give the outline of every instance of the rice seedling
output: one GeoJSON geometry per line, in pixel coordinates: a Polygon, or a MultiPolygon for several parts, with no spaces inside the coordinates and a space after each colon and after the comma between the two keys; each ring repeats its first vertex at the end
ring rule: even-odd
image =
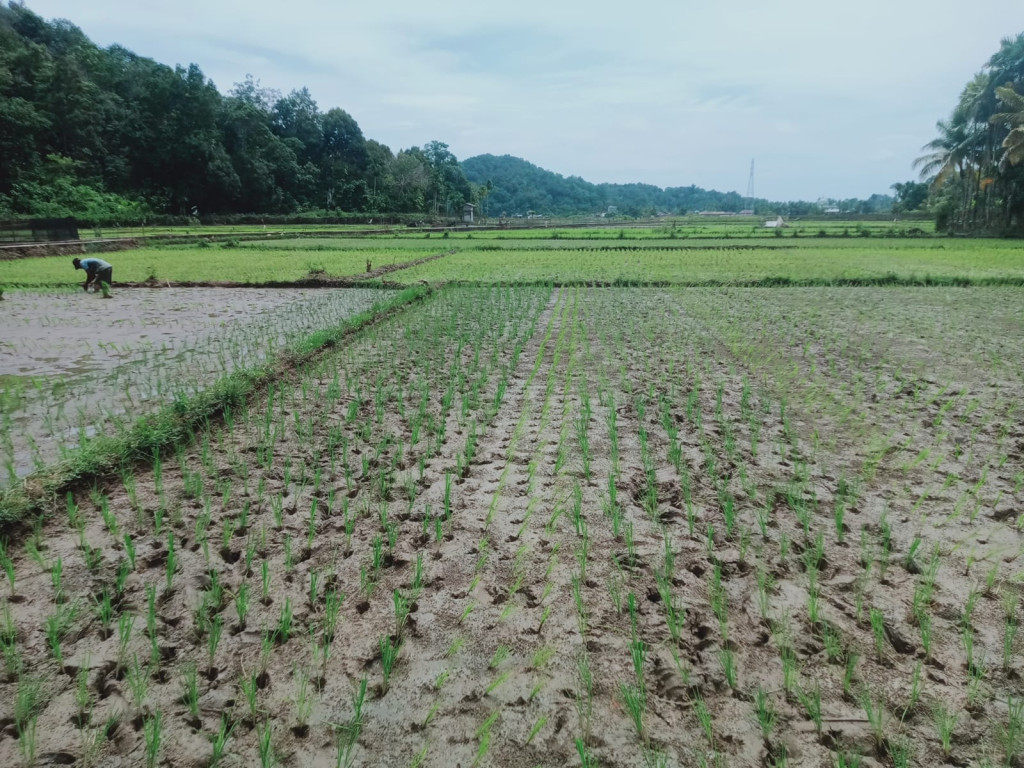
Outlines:
{"type": "Polygon", "coordinates": [[[869,687],[866,684],[860,696],[860,702],[872,731],[877,746],[884,744],[884,735],[885,715],[884,702],[881,697],[877,697],[873,695],[869,687]]]}
{"type": "Polygon", "coordinates": [[[982,684],[987,672],[986,657],[982,655],[975,658],[972,663],[968,665],[968,676],[967,699],[969,706],[976,706],[982,694],[982,684]]]}
{"type": "Polygon", "coordinates": [[[0,539],[0,565],[3,569],[7,578],[12,597],[16,594],[15,588],[16,582],[16,574],[14,562],[7,552],[7,541],[4,539],[0,539]]]}
{"type": "Polygon", "coordinates": [[[887,745],[887,750],[894,768],[907,768],[911,763],[913,748],[911,741],[904,736],[900,736],[889,741],[887,745]]]}
{"type": "Polygon", "coordinates": [[[292,629],[292,611],[290,598],[286,598],[281,610],[278,620],[277,626],[272,635],[275,644],[280,645],[286,644],[291,635],[292,629]]]}
{"type": "Polygon", "coordinates": [[[581,761],[581,768],[598,768],[598,762],[595,756],[594,757],[583,739],[577,738],[575,742],[576,749],[581,761]]]}
{"type": "Polygon", "coordinates": [[[472,765],[475,766],[479,765],[489,751],[491,740],[491,729],[500,715],[500,711],[494,711],[478,728],[475,735],[478,741],[478,748],[472,765]]]}
{"type": "Polygon", "coordinates": [[[271,575],[267,561],[263,560],[261,564],[261,600],[264,605],[268,605],[271,601],[270,594],[271,575]]]}
{"type": "Polygon", "coordinates": [[[764,739],[768,740],[777,722],[778,716],[774,705],[763,688],[759,686],[754,696],[755,707],[758,723],[764,739]]]}
{"type": "Polygon", "coordinates": [[[277,756],[272,744],[272,726],[270,722],[267,722],[257,725],[257,742],[261,768],[271,768],[278,763],[277,756]]]}
{"type": "Polygon", "coordinates": [[[729,687],[733,689],[737,689],[737,674],[735,653],[727,648],[720,649],[718,656],[720,664],[725,675],[729,687]]]}
{"type": "Polygon", "coordinates": [[[336,741],[337,750],[335,764],[337,768],[348,768],[352,763],[352,751],[359,738],[364,723],[363,719],[362,710],[365,698],[367,683],[367,678],[363,677],[353,695],[353,715],[347,722],[335,725],[336,741]]]}
{"type": "Polygon", "coordinates": [[[180,679],[181,696],[181,700],[186,706],[189,712],[193,718],[197,718],[199,713],[198,698],[199,700],[198,683],[198,672],[195,664],[189,664],[185,668],[180,679]]]}
{"type": "Polygon", "coordinates": [[[310,689],[310,681],[308,673],[303,668],[296,668],[294,672],[295,684],[295,694],[293,700],[295,716],[295,720],[299,729],[308,729],[308,723],[313,710],[314,703],[310,689]]]}
{"type": "Polygon", "coordinates": [[[238,684],[248,708],[249,717],[254,723],[258,720],[261,714],[259,699],[259,691],[258,674],[255,673],[239,678],[238,684]]]}
{"type": "Polygon", "coordinates": [[[211,671],[215,669],[215,660],[216,652],[222,636],[223,624],[223,617],[217,614],[209,623],[209,629],[207,637],[208,665],[211,671]]]}
{"type": "Polygon", "coordinates": [[[714,735],[714,724],[712,715],[701,695],[698,692],[693,699],[693,707],[694,711],[708,744],[709,748],[714,749],[715,740],[714,735]]]}
{"type": "Polygon", "coordinates": [[[143,669],[139,663],[137,654],[133,656],[132,662],[127,668],[125,677],[136,710],[141,711],[148,692],[148,671],[143,669]]]}
{"type": "Polygon", "coordinates": [[[758,606],[762,619],[769,619],[770,599],[770,593],[774,585],[774,580],[771,574],[766,571],[763,567],[759,567],[756,571],[755,575],[758,593],[758,606]]]}
{"type": "Polygon", "coordinates": [[[1004,619],[1002,653],[1003,667],[1004,671],[1009,670],[1011,662],[1014,657],[1016,640],[1019,625],[1016,615],[1017,595],[1004,595],[1003,601],[1004,613],[1004,619]]]}
{"type": "Polygon", "coordinates": [[[548,722],[548,719],[546,715],[541,715],[535,722],[531,728],[531,729],[523,746],[528,746],[532,741],[548,722]]]}
{"type": "Polygon", "coordinates": [[[491,669],[496,669],[508,658],[511,648],[506,645],[499,645],[487,666],[491,669]]]}
{"type": "Polygon", "coordinates": [[[997,729],[996,736],[1004,752],[1004,765],[1011,766],[1024,748],[1024,698],[1011,696],[1007,698],[1007,711],[1005,723],[1000,723],[997,729]]]}
{"type": "Polygon", "coordinates": [[[937,704],[933,710],[933,717],[942,749],[944,755],[949,756],[951,749],[952,736],[959,720],[959,712],[950,710],[941,704],[937,704]]]}
{"type": "Polygon", "coordinates": [[[780,647],[780,656],[782,665],[783,677],[783,687],[787,694],[796,695],[798,688],[798,660],[796,654],[791,645],[788,642],[780,647]]]}
{"type": "Polygon", "coordinates": [[[18,736],[19,748],[27,764],[32,765],[35,760],[37,748],[36,738],[38,717],[44,703],[42,685],[40,681],[23,675],[18,681],[14,703],[14,720],[15,730],[18,736]]]}
{"type": "Polygon", "coordinates": [[[165,587],[167,592],[171,592],[173,585],[173,580],[177,565],[175,549],[175,541],[173,532],[168,532],[167,553],[165,568],[165,587]]]}
{"type": "Polygon", "coordinates": [[[823,716],[822,711],[821,692],[819,683],[816,681],[812,690],[807,690],[801,686],[797,688],[797,698],[814,724],[816,733],[820,736],[822,731],[823,716]]]}
{"type": "Polygon", "coordinates": [[[242,583],[235,592],[234,599],[234,604],[239,627],[245,629],[249,611],[249,587],[248,583],[242,583]]]}
{"type": "Polygon", "coordinates": [[[886,641],[885,624],[884,616],[880,610],[875,608],[871,608],[869,614],[869,619],[873,634],[876,655],[880,658],[884,657],[884,652],[886,641]]]}
{"type": "Polygon", "coordinates": [[[118,656],[117,663],[119,668],[125,668],[127,660],[127,649],[130,642],[136,616],[126,612],[120,615],[118,619],[118,656]]]}
{"type": "Polygon", "coordinates": [[[222,715],[219,727],[216,733],[211,737],[212,747],[212,752],[210,760],[210,768],[216,768],[224,758],[228,740],[232,734],[235,726],[234,723],[229,723],[228,715],[222,715]]]}
{"type": "Polygon", "coordinates": [[[634,725],[638,736],[642,743],[646,744],[648,738],[644,720],[646,712],[646,694],[639,686],[623,684],[619,685],[622,702],[634,725]]]}
{"type": "Polygon", "coordinates": [[[842,682],[844,694],[851,695],[853,679],[856,671],[856,667],[860,657],[857,653],[850,652],[846,656],[843,680],[842,682]]]}
{"type": "Polygon", "coordinates": [[[57,606],[53,614],[47,617],[44,626],[44,631],[49,651],[59,667],[63,667],[63,659],[62,642],[68,633],[77,615],[77,604],[63,606],[57,606]]]}
{"type": "Polygon", "coordinates": [[[9,676],[19,676],[22,670],[22,662],[17,642],[17,631],[10,610],[10,606],[4,605],[3,623],[0,627],[0,653],[2,651],[4,667],[9,676]]]}
{"type": "Polygon", "coordinates": [[[922,689],[922,681],[921,677],[922,669],[922,662],[918,661],[915,666],[911,678],[911,689],[909,699],[903,713],[902,719],[906,719],[910,713],[914,711],[919,701],[922,689]]]}
{"type": "Polygon", "coordinates": [[[381,637],[378,644],[380,651],[383,677],[382,692],[386,693],[390,685],[390,678],[401,647],[399,642],[394,642],[388,637],[381,637]]]}
{"type": "Polygon", "coordinates": [[[582,591],[582,584],[583,576],[575,574],[572,577],[572,592],[574,603],[576,610],[577,625],[581,636],[586,636],[588,627],[588,618],[586,606],[582,591]]]}

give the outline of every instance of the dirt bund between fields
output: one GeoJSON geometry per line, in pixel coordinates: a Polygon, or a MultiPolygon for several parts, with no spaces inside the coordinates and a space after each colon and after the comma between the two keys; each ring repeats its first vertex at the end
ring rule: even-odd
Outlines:
{"type": "Polygon", "coordinates": [[[28,258],[40,258],[133,250],[142,246],[139,240],[135,238],[123,239],[119,238],[90,241],[71,241],[48,243],[13,245],[0,245],[0,261],[16,260],[28,258]]]}
{"type": "Polygon", "coordinates": [[[743,280],[643,280],[627,278],[612,280],[568,279],[540,280],[470,280],[455,278],[431,281],[421,280],[411,283],[382,280],[371,283],[367,282],[388,273],[410,268],[455,252],[451,251],[420,260],[391,266],[362,275],[344,276],[327,276],[313,275],[296,280],[241,283],[226,281],[156,281],[115,283],[114,288],[175,288],[198,287],[223,288],[320,288],[375,287],[399,289],[416,284],[452,285],[474,287],[495,285],[508,286],[564,288],[580,287],[597,288],[802,288],[840,287],[853,288],[902,287],[964,288],[975,287],[1024,287],[1024,277],[990,277],[893,275],[852,278],[793,278],[777,276],[743,280]]]}

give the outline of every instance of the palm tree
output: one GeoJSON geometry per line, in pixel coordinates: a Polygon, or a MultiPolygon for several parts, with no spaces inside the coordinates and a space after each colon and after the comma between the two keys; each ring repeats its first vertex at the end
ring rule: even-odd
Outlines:
{"type": "Polygon", "coordinates": [[[914,162],[924,180],[929,181],[932,195],[941,196],[941,204],[935,208],[957,229],[980,231],[1006,231],[1015,227],[1024,210],[1024,91],[1024,34],[1002,40],[1000,50],[989,59],[984,68],[967,83],[950,118],[937,124],[938,137],[923,147],[924,154],[914,162]]]}
{"type": "Polygon", "coordinates": [[[993,124],[1004,125],[1009,131],[1001,145],[1004,151],[999,163],[1000,169],[1004,171],[1010,166],[1014,166],[1024,160],[1024,96],[1018,93],[1010,86],[1004,86],[996,88],[996,94],[1001,102],[1007,106],[1010,111],[995,114],[991,116],[990,120],[993,124]]]}

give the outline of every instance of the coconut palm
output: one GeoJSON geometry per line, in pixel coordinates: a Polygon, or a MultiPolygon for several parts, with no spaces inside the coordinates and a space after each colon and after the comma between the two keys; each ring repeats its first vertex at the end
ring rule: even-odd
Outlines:
{"type": "Polygon", "coordinates": [[[934,191],[940,188],[951,179],[962,179],[974,162],[977,148],[982,133],[975,122],[970,119],[967,109],[961,104],[954,111],[950,119],[937,121],[936,126],[939,136],[921,148],[928,153],[914,160],[913,166],[919,169],[922,180],[929,180],[934,191]]]}
{"type": "Polygon", "coordinates": [[[1007,167],[1016,165],[1024,160],[1024,97],[1009,86],[1003,86],[996,89],[996,94],[1001,102],[1006,105],[1009,111],[995,114],[991,116],[990,121],[994,124],[1003,125],[1010,131],[1001,143],[1004,152],[1000,160],[1000,169],[1004,171],[1007,167]]]}

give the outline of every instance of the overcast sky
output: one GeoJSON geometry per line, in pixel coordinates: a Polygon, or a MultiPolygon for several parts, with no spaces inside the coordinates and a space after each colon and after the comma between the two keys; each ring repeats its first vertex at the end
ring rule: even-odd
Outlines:
{"type": "Polygon", "coordinates": [[[998,48],[1000,39],[1024,31],[1022,0],[855,0],[848,2],[793,0],[692,3],[676,0],[629,3],[519,0],[499,3],[442,0],[356,3],[321,0],[27,0],[26,5],[45,18],[67,18],[103,47],[115,43],[169,65],[195,63],[225,93],[249,74],[282,93],[307,86],[322,110],[341,106],[357,120],[364,134],[396,150],[440,139],[461,159],[484,153],[517,155],[549,170],[595,182],[640,182],[746,192],[751,159],[756,159],[755,194],[773,200],[864,197],[915,176],[910,163],[933,137],[935,120],[947,117],[965,83],[998,48]]]}

